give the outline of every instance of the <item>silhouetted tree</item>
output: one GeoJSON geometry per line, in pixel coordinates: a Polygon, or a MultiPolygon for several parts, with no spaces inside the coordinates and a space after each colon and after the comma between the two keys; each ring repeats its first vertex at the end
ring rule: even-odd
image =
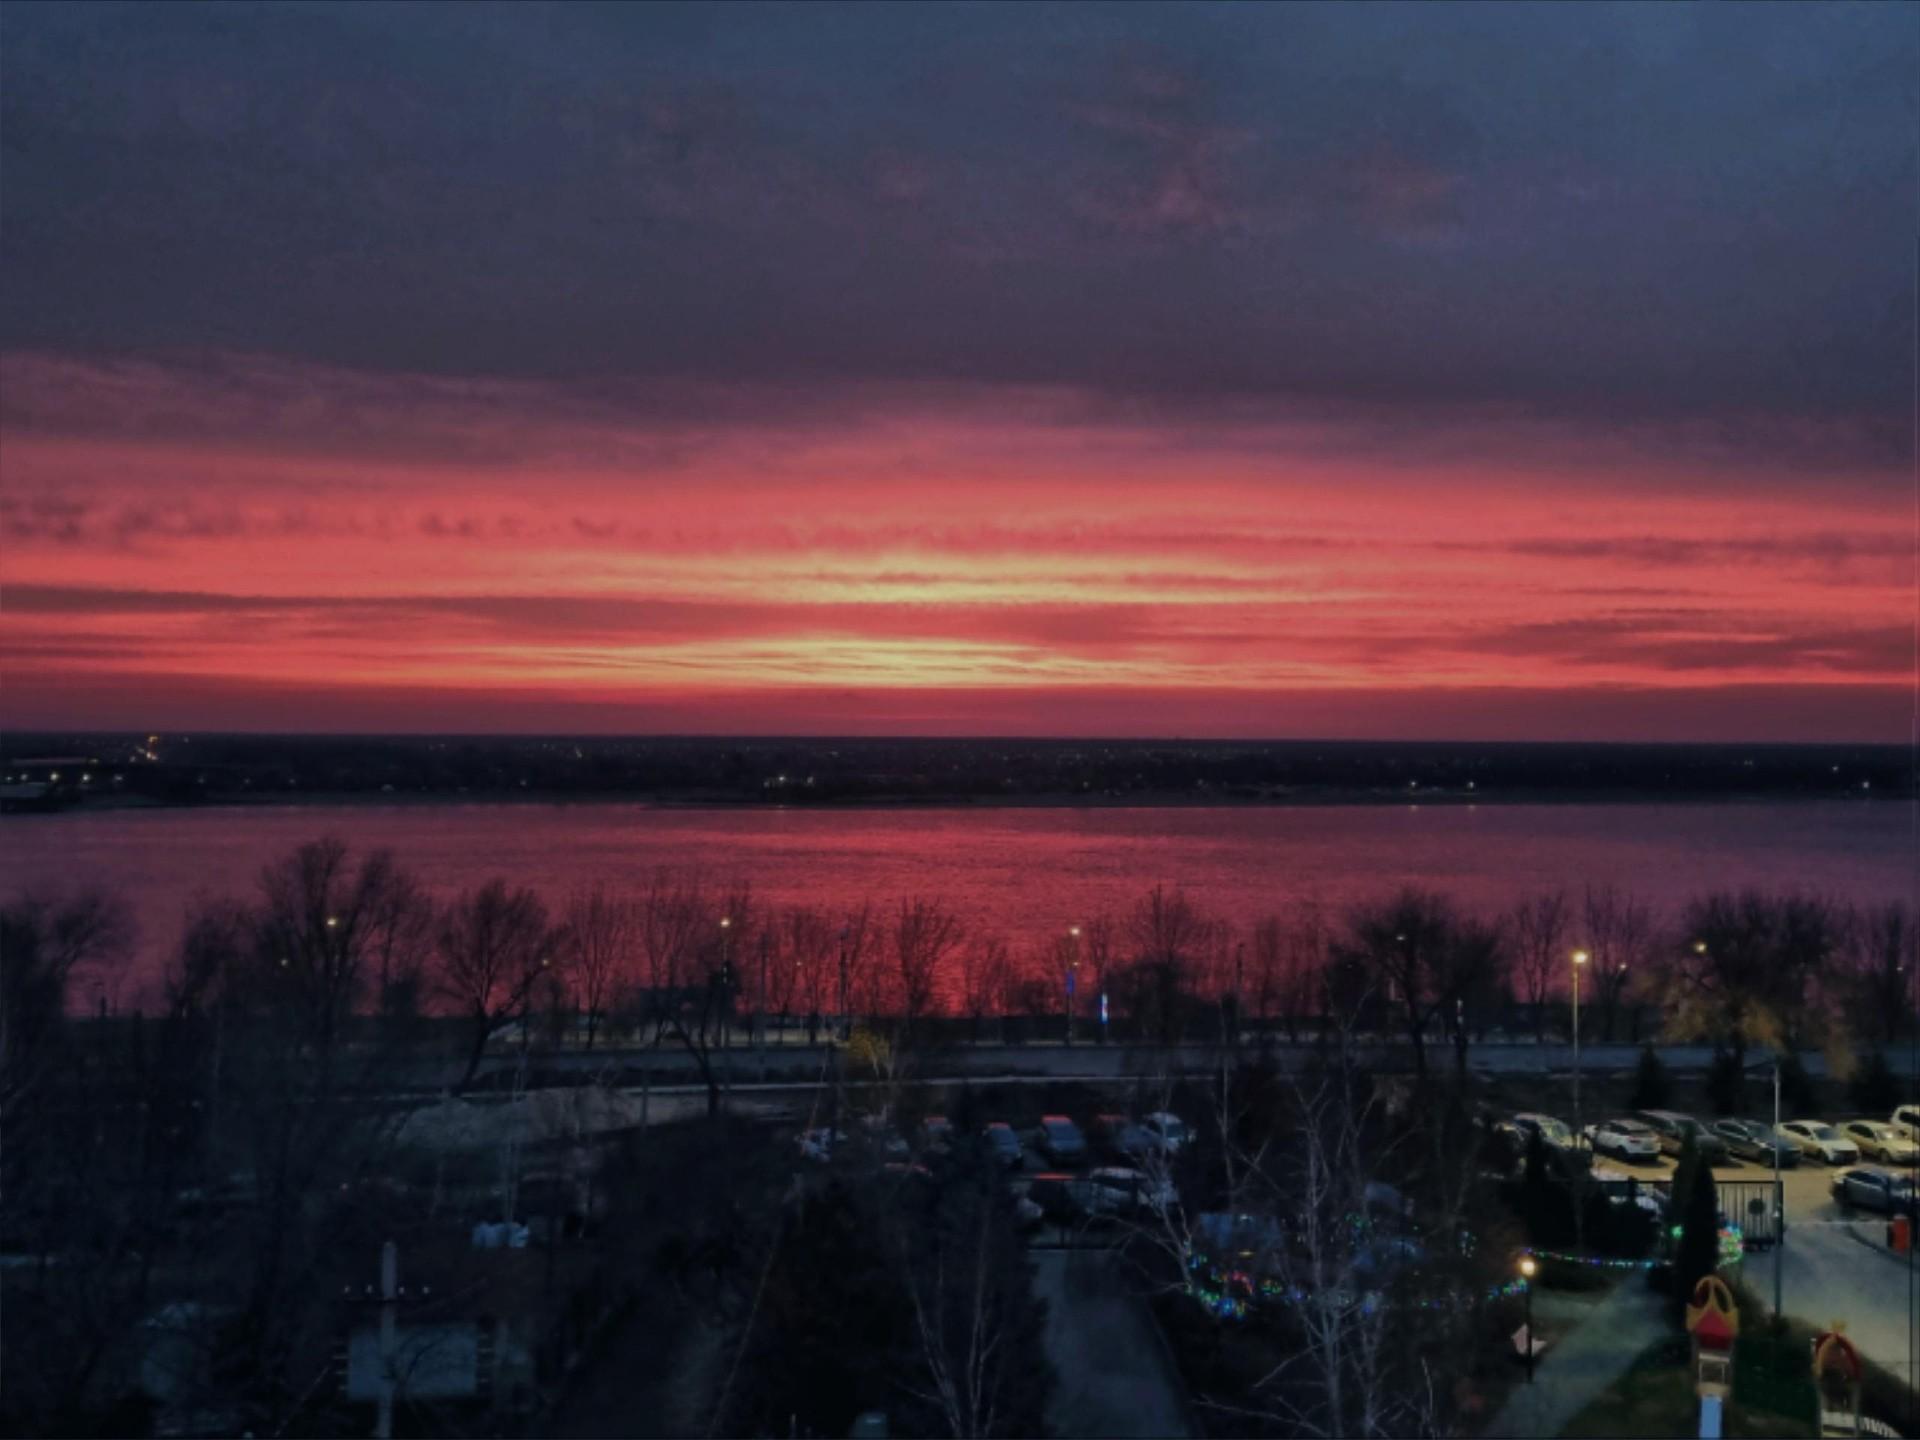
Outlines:
{"type": "Polygon", "coordinates": [[[437,936],[440,992],[457,1014],[466,1018],[469,1034],[468,1060],[457,1090],[471,1086],[491,1039],[510,1024],[525,1021],[535,987],[552,966],[556,946],[545,906],[530,888],[510,888],[504,879],[495,879],[457,898],[442,915],[437,936]]]}
{"type": "Polygon", "coordinates": [[[1532,1013],[1537,1042],[1544,1042],[1546,1005],[1555,980],[1568,961],[1569,949],[1566,941],[1571,914],[1564,891],[1549,891],[1529,896],[1510,912],[1509,923],[1514,945],[1514,973],[1519,983],[1520,994],[1532,1013]]]}

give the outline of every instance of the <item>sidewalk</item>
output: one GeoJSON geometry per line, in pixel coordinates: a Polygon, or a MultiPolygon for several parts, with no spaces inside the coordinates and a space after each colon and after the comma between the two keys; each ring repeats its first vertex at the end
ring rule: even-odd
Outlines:
{"type": "MultiPolygon", "coordinates": [[[[1581,1307],[1586,1312],[1571,1331],[1561,1335],[1536,1362],[1534,1384],[1519,1383],[1483,1434],[1509,1440],[1552,1438],[1623,1373],[1640,1353],[1669,1332],[1664,1297],[1648,1289],[1642,1275],[1628,1274],[1597,1304],[1581,1307]]],[[[1551,1335],[1556,1311],[1565,1313],[1574,1307],[1539,1309],[1552,1292],[1542,1292],[1535,1297],[1537,1318],[1549,1322],[1541,1327],[1551,1335]]]]}

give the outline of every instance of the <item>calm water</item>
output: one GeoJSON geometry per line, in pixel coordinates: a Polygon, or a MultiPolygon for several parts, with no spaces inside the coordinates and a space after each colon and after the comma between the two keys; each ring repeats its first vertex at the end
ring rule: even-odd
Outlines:
{"type": "Polygon", "coordinates": [[[195,890],[245,894],[263,862],[309,839],[333,834],[355,847],[391,846],[431,888],[445,895],[499,873],[560,899],[578,883],[631,881],[657,866],[699,867],[721,877],[749,878],[763,899],[836,905],[925,893],[943,895],[975,926],[1019,942],[1107,909],[1119,913],[1156,882],[1183,886],[1201,903],[1243,925],[1301,895],[1337,904],[1411,882],[1447,891],[1472,907],[1497,908],[1532,888],[1617,882],[1667,910],[1710,886],[1806,887],[1866,902],[1908,895],[1913,861],[1908,807],[1893,803],[1163,809],[665,810],[636,805],[485,805],[246,808],[12,816],[0,821],[0,865],[6,893],[104,882],[132,902],[142,930],[141,955],[113,987],[120,1004],[140,1003],[158,973],[195,890]]]}

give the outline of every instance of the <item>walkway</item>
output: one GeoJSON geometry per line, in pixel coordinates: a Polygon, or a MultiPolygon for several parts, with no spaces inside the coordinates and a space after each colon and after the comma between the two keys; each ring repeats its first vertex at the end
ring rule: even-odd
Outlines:
{"type": "Polygon", "coordinates": [[[1191,1434],[1178,1381],[1143,1300],[1130,1293],[1111,1249],[1031,1249],[1035,1293],[1047,1303],[1045,1345],[1057,1375],[1047,1414],[1048,1427],[1055,1435],[1079,1437],[1185,1437],[1191,1434]]]}
{"type": "Polygon", "coordinates": [[[1598,1303],[1582,1304],[1544,1290],[1535,1295],[1536,1320],[1552,1346],[1537,1360],[1534,1384],[1519,1383],[1483,1434],[1508,1440],[1557,1436],[1569,1422],[1631,1366],[1637,1356],[1669,1332],[1664,1297],[1648,1289],[1644,1276],[1630,1272],[1598,1303]],[[1572,1320],[1574,1328],[1563,1332],[1560,1324],[1572,1320]]]}

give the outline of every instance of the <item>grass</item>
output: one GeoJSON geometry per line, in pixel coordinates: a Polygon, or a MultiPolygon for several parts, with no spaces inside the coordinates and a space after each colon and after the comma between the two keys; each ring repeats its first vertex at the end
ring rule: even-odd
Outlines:
{"type": "MultiPolygon", "coordinates": [[[[1906,1433],[1916,1406],[1916,1399],[1906,1383],[1893,1372],[1866,1357],[1862,1357],[1862,1410],[1867,1415],[1885,1422],[1906,1433]]],[[[1754,1333],[1782,1337],[1786,1345],[1798,1354],[1810,1356],[1812,1342],[1820,1327],[1790,1317],[1782,1321],[1760,1322],[1754,1333]]],[[[1761,1308],[1744,1286],[1736,1286],[1737,1300],[1744,1315],[1761,1315],[1761,1308]]]]}
{"type": "MultiPolygon", "coordinates": [[[[1688,1437],[1698,1434],[1698,1403],[1689,1367],[1672,1363],[1670,1342],[1664,1341],[1650,1349],[1632,1368],[1570,1421],[1560,1434],[1568,1440],[1599,1440],[1606,1437],[1688,1437]]],[[[1817,1433],[1802,1420],[1729,1402],[1723,1415],[1723,1434],[1729,1437],[1809,1437],[1817,1433]]]]}

